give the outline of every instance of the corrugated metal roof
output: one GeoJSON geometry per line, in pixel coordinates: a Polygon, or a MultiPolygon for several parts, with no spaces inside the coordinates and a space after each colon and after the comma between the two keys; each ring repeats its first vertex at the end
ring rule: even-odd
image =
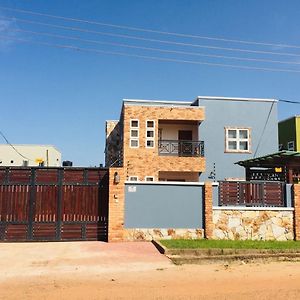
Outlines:
{"type": "Polygon", "coordinates": [[[281,158],[286,159],[299,158],[300,160],[300,152],[283,150],[278,152],[263,156],[242,161],[239,161],[235,163],[241,166],[245,166],[249,164],[255,163],[264,162],[268,160],[276,159],[281,158]]]}

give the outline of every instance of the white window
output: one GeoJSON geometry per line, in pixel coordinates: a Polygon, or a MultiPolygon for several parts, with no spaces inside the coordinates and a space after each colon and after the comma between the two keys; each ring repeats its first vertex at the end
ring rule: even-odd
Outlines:
{"type": "Polygon", "coordinates": [[[251,150],[250,148],[251,146],[250,141],[251,143],[250,134],[250,128],[225,128],[225,152],[248,152],[248,154],[251,150]]]}
{"type": "Polygon", "coordinates": [[[139,146],[139,120],[130,120],[130,147],[133,148],[138,148],[139,146]]]}
{"type": "Polygon", "coordinates": [[[290,141],[290,143],[289,141],[287,147],[288,145],[287,149],[288,148],[287,150],[292,151],[296,150],[295,149],[294,141],[290,141]]]}
{"type": "Polygon", "coordinates": [[[138,176],[129,176],[129,181],[138,181],[138,176]]]}
{"type": "Polygon", "coordinates": [[[155,146],[155,121],[151,120],[147,120],[146,123],[146,148],[154,148],[155,146]]]}
{"type": "Polygon", "coordinates": [[[154,181],[154,177],[152,176],[147,176],[144,178],[146,179],[144,180],[149,182],[154,181]]]}

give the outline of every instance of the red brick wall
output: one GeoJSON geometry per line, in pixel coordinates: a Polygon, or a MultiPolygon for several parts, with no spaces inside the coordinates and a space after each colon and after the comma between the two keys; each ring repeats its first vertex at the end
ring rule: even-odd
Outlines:
{"type": "Polygon", "coordinates": [[[213,237],[213,196],[212,185],[210,182],[206,182],[204,188],[204,221],[205,237],[208,239],[212,239],[213,237]]]}
{"type": "Polygon", "coordinates": [[[108,223],[108,242],[122,241],[124,237],[124,216],[125,194],[125,185],[124,183],[126,179],[125,176],[124,168],[109,168],[109,205],[108,218],[109,216],[108,223]],[[114,179],[114,174],[117,172],[120,178],[120,182],[115,184],[114,179]]]}
{"type": "Polygon", "coordinates": [[[300,184],[294,184],[294,220],[294,224],[295,240],[300,240],[300,184]]]}

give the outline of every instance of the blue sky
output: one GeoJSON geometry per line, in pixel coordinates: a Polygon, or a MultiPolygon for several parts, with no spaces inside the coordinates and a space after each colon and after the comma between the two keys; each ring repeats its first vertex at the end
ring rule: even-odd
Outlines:
{"type": "MultiPolygon", "coordinates": [[[[36,31],[95,40],[171,50],[195,52],[218,55],[228,55],[249,58],[268,59],[300,63],[300,56],[284,56],[250,53],[245,53],[163,44],[75,32],[7,19],[14,17],[66,26],[79,27],[90,30],[129,35],[202,45],[300,54],[300,48],[269,47],[256,45],[175,37],[65,21],[0,9],[0,95],[1,111],[0,128],[11,142],[17,144],[54,144],[63,152],[63,159],[73,161],[75,165],[86,166],[94,166],[104,162],[103,156],[105,139],[105,119],[119,119],[122,98],[181,100],[192,100],[198,95],[270,98],[278,98],[300,101],[300,73],[247,70],[163,61],[156,61],[139,58],[82,52],[4,39],[3,35],[19,39],[57,44],[65,44],[102,50],[168,58],[269,68],[300,70],[300,65],[278,64],[262,62],[249,62],[155,52],[138,49],[129,49],[105,45],[98,45],[29,34],[15,29],[36,31]]],[[[44,13],[107,23],[212,37],[283,44],[300,45],[300,1],[198,1],[179,1],[171,0],[149,1],[139,0],[123,1],[119,0],[101,1],[97,0],[23,1],[0,0],[0,6],[29,10],[44,13]]],[[[282,119],[299,113],[300,105],[280,104],[278,118],[282,119]]]]}

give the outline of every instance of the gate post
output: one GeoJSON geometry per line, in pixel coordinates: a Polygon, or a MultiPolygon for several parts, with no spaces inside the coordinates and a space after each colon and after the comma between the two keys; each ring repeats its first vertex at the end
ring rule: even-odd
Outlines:
{"type": "Polygon", "coordinates": [[[296,241],[299,241],[300,239],[300,184],[295,184],[293,185],[294,197],[294,236],[296,241]]]}
{"type": "Polygon", "coordinates": [[[205,238],[210,239],[214,238],[213,237],[213,198],[212,183],[210,182],[206,182],[204,186],[204,222],[205,238]]]}
{"type": "Polygon", "coordinates": [[[124,237],[124,217],[125,195],[125,173],[124,168],[109,168],[109,192],[108,215],[108,242],[114,242],[123,241],[124,237]]]}

